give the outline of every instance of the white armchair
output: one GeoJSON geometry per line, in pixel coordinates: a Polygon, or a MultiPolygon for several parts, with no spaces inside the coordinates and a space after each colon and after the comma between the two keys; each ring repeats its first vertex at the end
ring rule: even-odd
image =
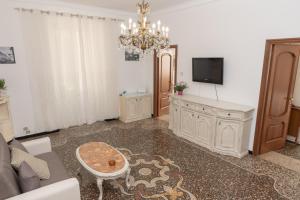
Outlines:
{"type": "MultiPolygon", "coordinates": [[[[8,200],[60,200],[58,199],[67,200],[80,200],[80,189],[78,180],[75,178],[70,178],[41,187],[38,189],[9,198],[8,200]]],[[[48,138],[43,138],[22,143],[28,151],[30,153],[37,156],[40,155],[50,153],[52,152],[50,139],[48,138]]],[[[49,166],[50,170],[51,175],[51,169],[49,166]]],[[[55,172],[55,169],[52,170],[55,172]]]]}

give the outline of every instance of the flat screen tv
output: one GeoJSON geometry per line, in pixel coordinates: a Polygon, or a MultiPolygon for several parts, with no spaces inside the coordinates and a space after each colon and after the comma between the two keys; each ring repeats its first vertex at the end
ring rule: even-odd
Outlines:
{"type": "Polygon", "coordinates": [[[193,58],[193,81],[196,82],[201,82],[208,83],[219,84],[223,85],[223,68],[224,58],[193,58]]]}

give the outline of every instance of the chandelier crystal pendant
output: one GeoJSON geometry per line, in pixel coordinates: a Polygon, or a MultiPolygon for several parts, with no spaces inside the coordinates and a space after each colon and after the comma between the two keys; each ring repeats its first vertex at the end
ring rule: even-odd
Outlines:
{"type": "Polygon", "coordinates": [[[170,45],[169,44],[169,28],[165,26],[162,26],[160,21],[151,25],[150,21],[148,21],[148,16],[150,12],[150,7],[149,3],[143,0],[142,3],[137,4],[138,10],[138,21],[133,23],[133,20],[129,18],[128,25],[125,25],[123,22],[121,25],[121,34],[119,38],[121,48],[135,53],[142,54],[147,54],[151,53],[155,50],[158,52],[163,49],[168,49],[170,45]]]}

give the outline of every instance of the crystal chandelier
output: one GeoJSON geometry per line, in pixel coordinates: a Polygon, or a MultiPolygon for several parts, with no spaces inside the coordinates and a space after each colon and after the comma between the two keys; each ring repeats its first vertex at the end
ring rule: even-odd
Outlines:
{"type": "Polygon", "coordinates": [[[128,50],[135,53],[142,54],[147,54],[152,53],[155,49],[158,53],[162,49],[169,49],[169,28],[161,25],[160,21],[151,25],[150,21],[148,21],[148,16],[150,12],[150,7],[149,3],[143,0],[142,3],[137,4],[138,10],[138,19],[137,23],[130,19],[127,26],[123,23],[121,25],[121,34],[119,38],[121,48],[128,50]]]}

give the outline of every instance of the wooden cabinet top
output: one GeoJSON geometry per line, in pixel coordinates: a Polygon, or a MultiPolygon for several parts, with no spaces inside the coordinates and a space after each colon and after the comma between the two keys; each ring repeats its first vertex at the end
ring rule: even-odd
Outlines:
{"type": "Polygon", "coordinates": [[[186,95],[181,96],[175,95],[170,96],[170,98],[180,100],[187,101],[192,103],[203,104],[208,106],[217,108],[225,110],[230,110],[234,111],[247,112],[254,111],[254,108],[250,106],[242,105],[224,101],[218,101],[213,99],[196,96],[186,94],[186,95]]]}

